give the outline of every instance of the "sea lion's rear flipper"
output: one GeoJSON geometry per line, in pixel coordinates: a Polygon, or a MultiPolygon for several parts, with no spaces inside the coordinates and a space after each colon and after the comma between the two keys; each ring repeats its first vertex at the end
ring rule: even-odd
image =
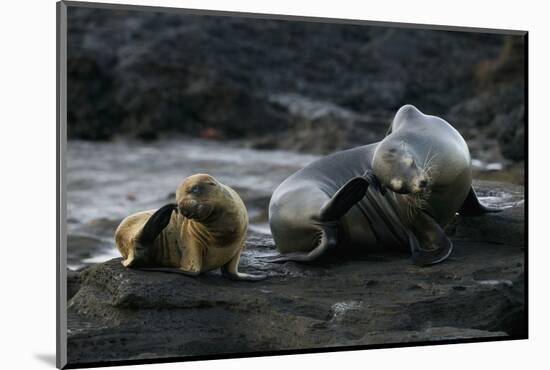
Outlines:
{"type": "Polygon", "coordinates": [[[138,270],[157,272],[172,273],[176,273],[194,277],[198,276],[201,272],[187,271],[180,269],[182,268],[172,267],[139,267],[138,270]]]}
{"type": "Polygon", "coordinates": [[[168,204],[158,209],[153,215],[151,215],[138,234],[133,242],[133,247],[130,252],[129,255],[122,263],[125,267],[131,267],[136,268],[144,266],[147,264],[149,255],[154,241],[156,238],[169,223],[173,211],[177,206],[174,204],[168,204]]]}
{"type": "Polygon", "coordinates": [[[480,203],[478,198],[472,186],[466,198],[458,212],[461,216],[477,216],[482,215],[486,213],[491,213],[500,212],[501,209],[489,207],[485,206],[480,203]]]}
{"type": "Polygon", "coordinates": [[[262,274],[254,274],[242,273],[238,271],[238,265],[240,260],[240,256],[241,252],[239,251],[230,261],[221,267],[222,275],[232,280],[245,281],[258,281],[266,279],[268,275],[262,274]]]}
{"type": "Polygon", "coordinates": [[[412,230],[408,232],[409,242],[412,254],[413,262],[417,265],[422,266],[426,266],[438,263],[444,261],[451,253],[453,245],[442,229],[432,217],[423,212],[419,212],[415,217],[411,226],[412,230]]]}
{"type": "Polygon", "coordinates": [[[337,222],[324,222],[319,233],[317,245],[310,251],[305,253],[296,252],[284,254],[272,257],[262,258],[263,262],[280,263],[289,261],[302,262],[311,262],[317,259],[330,249],[336,247],[337,243],[337,222]]]}
{"type": "Polygon", "coordinates": [[[267,275],[261,274],[251,274],[238,272],[235,274],[228,273],[224,271],[223,266],[222,269],[222,275],[232,280],[241,281],[259,281],[267,279],[267,275]]]}
{"type": "Polygon", "coordinates": [[[349,209],[364,197],[369,185],[369,181],[364,177],[355,177],[350,180],[339,189],[325,205],[324,204],[320,211],[320,221],[333,221],[337,220],[349,211],[349,209]]]}

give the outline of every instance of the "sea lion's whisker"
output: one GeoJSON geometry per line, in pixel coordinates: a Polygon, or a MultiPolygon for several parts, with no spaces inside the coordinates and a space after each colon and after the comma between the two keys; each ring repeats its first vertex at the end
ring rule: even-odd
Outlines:
{"type": "Polygon", "coordinates": [[[433,145],[430,145],[428,152],[425,158],[424,157],[424,161],[422,167],[425,168],[429,157],[430,157],[431,151],[433,147],[433,145]]]}
{"type": "Polygon", "coordinates": [[[429,167],[433,167],[432,164],[433,161],[437,156],[439,154],[435,153],[428,159],[428,161],[425,166],[426,168],[429,167]]]}

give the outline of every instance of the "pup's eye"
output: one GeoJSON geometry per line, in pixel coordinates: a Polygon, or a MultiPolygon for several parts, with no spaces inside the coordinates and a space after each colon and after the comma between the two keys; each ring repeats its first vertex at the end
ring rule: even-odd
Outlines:
{"type": "Polygon", "coordinates": [[[192,187],[188,188],[187,192],[189,193],[193,193],[196,194],[200,193],[200,189],[199,185],[193,185],[192,187]]]}
{"type": "Polygon", "coordinates": [[[208,182],[207,184],[211,186],[215,186],[217,184],[213,182],[208,182]]]}

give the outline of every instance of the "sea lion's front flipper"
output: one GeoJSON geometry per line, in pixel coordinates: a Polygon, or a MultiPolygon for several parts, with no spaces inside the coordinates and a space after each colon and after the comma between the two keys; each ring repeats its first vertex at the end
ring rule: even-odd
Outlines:
{"type": "Polygon", "coordinates": [[[235,256],[225,265],[221,266],[222,275],[228,278],[233,280],[248,281],[258,281],[266,279],[268,275],[260,274],[252,274],[242,273],[238,271],[238,266],[240,258],[240,252],[235,256]]]}
{"type": "Polygon", "coordinates": [[[461,216],[477,216],[482,215],[486,213],[491,213],[500,212],[501,209],[489,207],[485,206],[480,203],[478,198],[472,186],[466,198],[458,212],[461,216]]]}
{"type": "Polygon", "coordinates": [[[156,238],[168,224],[170,220],[172,212],[177,206],[174,204],[168,204],[158,209],[153,215],[151,215],[133,241],[133,247],[129,252],[129,254],[126,259],[122,261],[123,266],[128,267],[137,268],[142,267],[148,264],[149,256],[153,243],[156,238]]]}
{"type": "Polygon", "coordinates": [[[157,210],[147,221],[143,227],[141,232],[138,238],[141,244],[149,246],[153,243],[156,238],[168,224],[170,221],[172,213],[178,206],[175,204],[167,204],[157,210]]]}
{"type": "Polygon", "coordinates": [[[413,261],[416,265],[425,266],[435,264],[444,261],[451,253],[453,245],[442,229],[432,217],[422,211],[417,213],[411,226],[412,230],[408,231],[409,242],[412,254],[413,261]]]}
{"type": "Polygon", "coordinates": [[[368,188],[369,184],[368,180],[364,177],[354,177],[342,186],[320,210],[320,221],[332,221],[337,220],[350,210],[349,209],[364,197],[368,188]]]}

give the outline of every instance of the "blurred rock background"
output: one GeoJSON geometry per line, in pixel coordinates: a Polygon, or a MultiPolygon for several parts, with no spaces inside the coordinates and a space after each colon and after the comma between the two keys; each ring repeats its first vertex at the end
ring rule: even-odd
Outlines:
{"type": "Polygon", "coordinates": [[[120,136],[149,141],[178,134],[215,140],[237,141],[241,146],[263,149],[281,149],[316,154],[321,154],[381,140],[397,108],[407,103],[414,104],[425,113],[442,116],[458,129],[468,141],[479,177],[523,183],[525,96],[525,44],[522,36],[273,20],[91,9],[70,7],[68,30],[68,133],[70,139],[109,140],[120,136]]]}

